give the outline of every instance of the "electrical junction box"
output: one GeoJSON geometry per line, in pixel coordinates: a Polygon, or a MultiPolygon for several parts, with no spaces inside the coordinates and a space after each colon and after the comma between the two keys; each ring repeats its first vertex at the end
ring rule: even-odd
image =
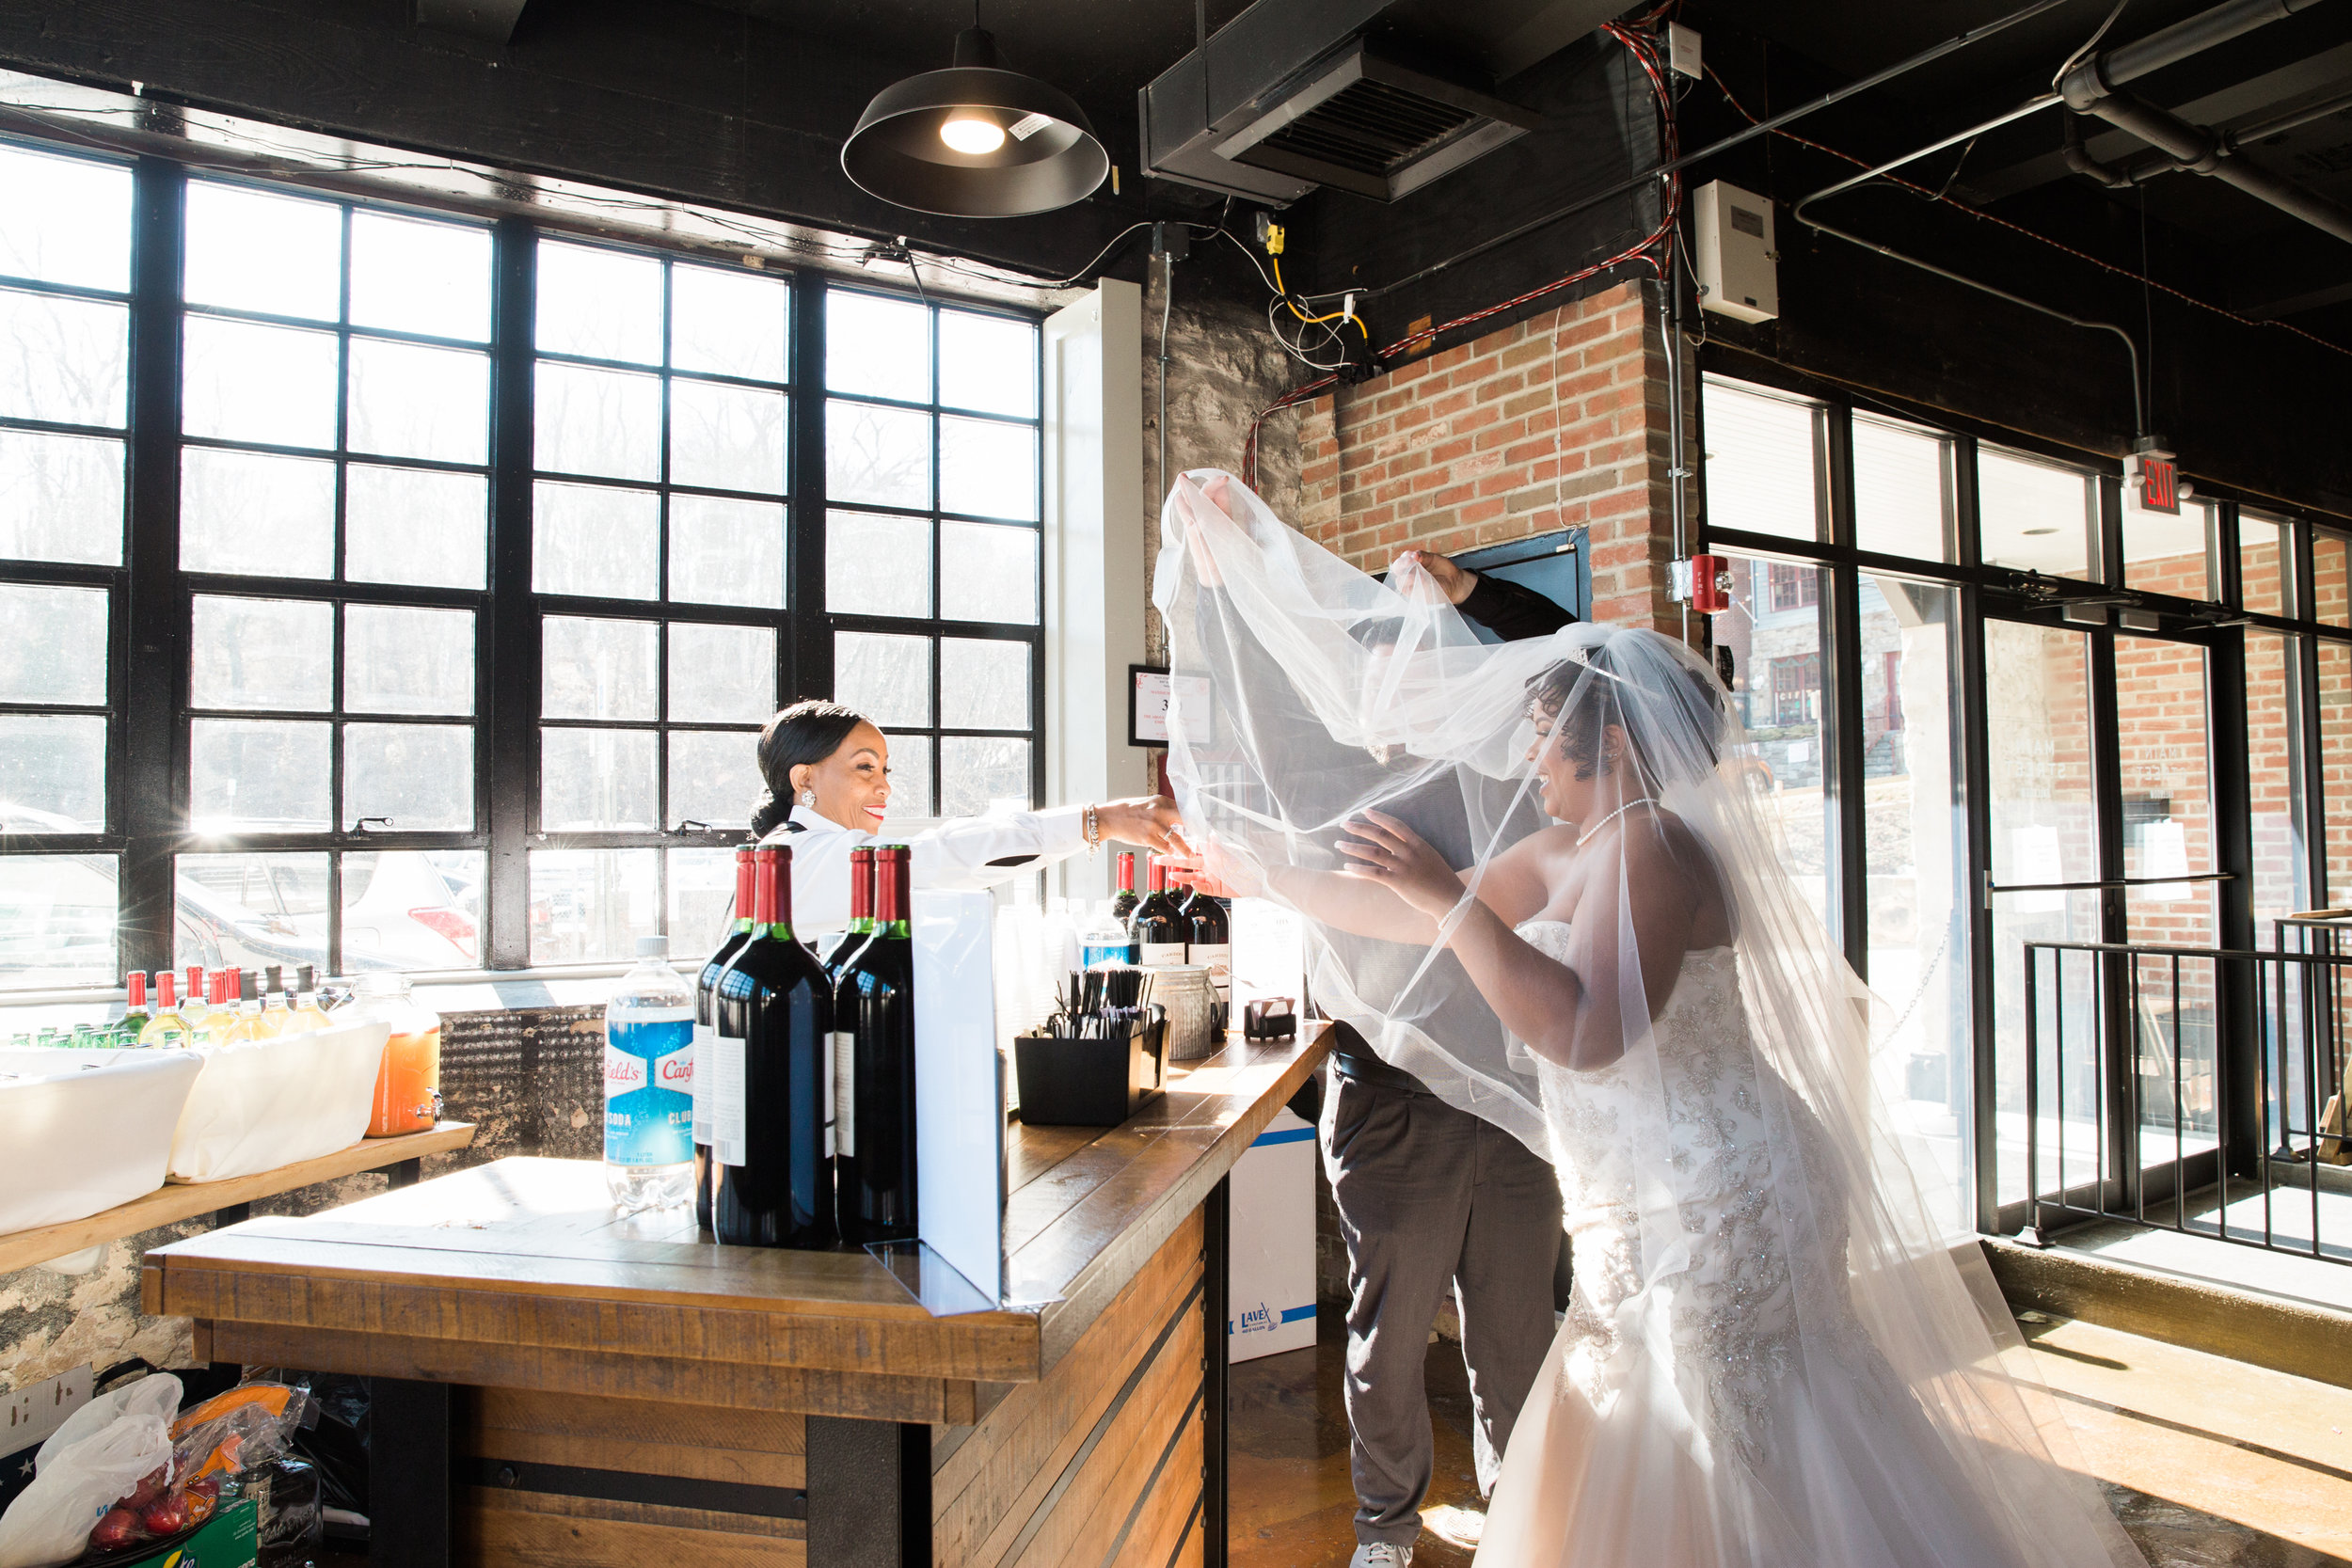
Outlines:
{"type": "Polygon", "coordinates": [[[1751,323],[1773,320],[1778,314],[1773,205],[1770,200],[1716,180],[1693,192],[1695,231],[1694,261],[1702,308],[1751,323]]]}

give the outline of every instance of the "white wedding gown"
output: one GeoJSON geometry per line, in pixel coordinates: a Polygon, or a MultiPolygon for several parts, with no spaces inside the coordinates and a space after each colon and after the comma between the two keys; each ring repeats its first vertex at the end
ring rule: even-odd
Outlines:
{"type": "MultiPolygon", "coordinates": [[[[1845,1222],[1812,1224],[1801,1244],[1775,1197],[1776,1158],[1761,1103],[1787,1094],[1752,1050],[1732,947],[1689,953],[1649,1043],[1597,1072],[1541,1064],[1540,1076],[1575,1263],[1572,1305],[1518,1420],[1496,1487],[1479,1556],[1483,1568],[2003,1568],[2043,1560],[2014,1545],[2020,1520],[1988,1518],[1953,1451],[1846,1304],[1845,1222]],[[1646,1224],[1629,1151],[1663,1141],[1674,1190],[1649,1194],[1646,1224]]],[[[1815,1212],[1837,1210],[1820,1124],[1797,1106],[1795,1144],[1815,1212]]],[[[1565,958],[1567,925],[1538,920],[1518,933],[1547,957],[1565,958]]]]}

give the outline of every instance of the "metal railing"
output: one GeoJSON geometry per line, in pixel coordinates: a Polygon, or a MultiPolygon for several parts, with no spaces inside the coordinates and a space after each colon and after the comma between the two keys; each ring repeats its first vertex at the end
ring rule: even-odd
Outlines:
{"type": "Polygon", "coordinates": [[[2112,1219],[2328,1260],[2352,1263],[2352,1169],[2338,1170],[2352,1144],[2321,1109],[2343,1084],[2352,1029],[2352,922],[2338,923],[2289,951],[2282,920],[2279,951],[2047,941],[2024,942],[2026,1235],[2040,1242],[2071,1226],[2112,1219]]]}

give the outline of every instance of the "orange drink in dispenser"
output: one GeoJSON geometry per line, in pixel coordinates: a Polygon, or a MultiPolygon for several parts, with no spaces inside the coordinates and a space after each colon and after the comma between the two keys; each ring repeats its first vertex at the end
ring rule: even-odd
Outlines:
{"type": "Polygon", "coordinates": [[[438,1090],[441,1022],[437,1014],[412,1000],[408,979],[396,974],[370,974],[358,979],[357,1016],[390,1024],[390,1031],[374,1089],[367,1136],[380,1137],[431,1130],[437,1120],[441,1105],[438,1090]]]}

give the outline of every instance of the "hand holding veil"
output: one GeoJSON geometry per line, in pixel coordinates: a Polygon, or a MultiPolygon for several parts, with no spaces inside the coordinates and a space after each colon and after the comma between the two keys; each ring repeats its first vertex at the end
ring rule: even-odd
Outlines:
{"type": "Polygon", "coordinates": [[[1511,1446],[1486,1550],[1509,1564],[1809,1568],[2070,1568],[2141,1561],[2088,1482],[2052,1462],[2065,1427],[2031,1373],[1979,1250],[1938,1226],[1931,1164],[1910,1147],[1877,1086],[1865,989],[1788,878],[1755,802],[1719,763],[1742,742],[1729,699],[1703,659],[1653,631],[1577,625],[1541,641],[1485,646],[1426,580],[1384,586],[1288,528],[1230,475],[1205,469],[1180,476],[1166,506],[1155,589],[1178,678],[1168,766],[1190,834],[1219,872],[1305,914],[1315,1001],[1449,1102],[1505,1128],[1560,1166],[1577,1261],[1577,1302],[1511,1446]]]}

